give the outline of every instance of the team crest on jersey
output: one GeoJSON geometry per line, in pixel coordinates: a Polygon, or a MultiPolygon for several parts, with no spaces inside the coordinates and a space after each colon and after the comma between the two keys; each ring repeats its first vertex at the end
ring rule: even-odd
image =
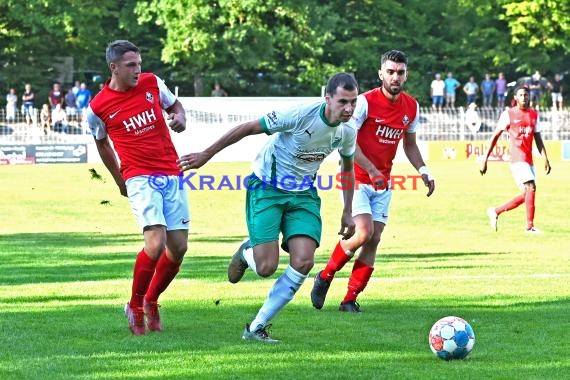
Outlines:
{"type": "Polygon", "coordinates": [[[146,92],[146,99],[149,103],[153,104],[154,102],[154,97],[150,92],[146,92]]]}
{"type": "Polygon", "coordinates": [[[409,116],[407,114],[405,115],[404,116],[402,120],[402,124],[403,122],[404,126],[407,126],[410,122],[409,116]]]}
{"type": "Polygon", "coordinates": [[[273,126],[275,126],[278,122],[278,120],[277,115],[275,111],[273,111],[266,114],[266,120],[273,126]]]}
{"type": "Polygon", "coordinates": [[[337,145],[339,145],[341,141],[341,137],[335,137],[331,144],[332,148],[335,148],[339,146],[337,145]]]}

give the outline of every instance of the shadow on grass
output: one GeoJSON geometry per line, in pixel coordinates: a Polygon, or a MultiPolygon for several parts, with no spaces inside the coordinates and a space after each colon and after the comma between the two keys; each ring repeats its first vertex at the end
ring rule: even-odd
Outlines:
{"type": "MultiPolygon", "coordinates": [[[[23,233],[23,234],[0,235],[0,285],[52,282],[96,281],[104,280],[131,279],[135,256],[144,244],[141,234],[62,233],[23,233]]],[[[202,252],[218,252],[220,243],[230,243],[232,247],[243,240],[243,236],[227,236],[223,237],[196,235],[190,235],[189,242],[189,251],[182,266],[179,278],[196,278],[217,281],[226,281],[227,262],[233,251],[217,256],[203,255],[202,252]],[[199,243],[199,248],[193,245],[199,243]]]]}
{"type": "MultiPolygon", "coordinates": [[[[62,233],[23,233],[0,236],[0,285],[51,282],[65,282],[131,279],[134,260],[143,243],[141,234],[62,233]]],[[[189,238],[189,252],[186,256],[178,278],[217,281],[226,281],[227,264],[236,247],[243,239],[244,235],[228,236],[216,236],[191,234],[189,238]]],[[[482,252],[427,252],[422,254],[391,254],[378,256],[379,266],[382,262],[405,261],[418,262],[419,270],[425,262],[441,261],[439,268],[456,268],[454,260],[471,256],[494,255],[498,253],[482,252]]],[[[318,253],[315,257],[315,269],[324,266],[329,258],[318,253]]],[[[282,252],[281,265],[286,266],[290,256],[282,252]]],[[[348,271],[339,272],[339,277],[349,276],[348,271]]],[[[246,275],[246,279],[257,279],[255,275],[246,275]]],[[[432,270],[433,266],[425,268],[432,270]]],[[[464,263],[460,268],[465,269],[464,263]]]]}

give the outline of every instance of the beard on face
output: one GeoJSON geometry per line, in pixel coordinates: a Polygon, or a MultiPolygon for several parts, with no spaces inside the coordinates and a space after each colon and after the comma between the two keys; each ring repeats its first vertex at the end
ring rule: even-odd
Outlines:
{"type": "Polygon", "coordinates": [[[397,88],[393,88],[390,84],[383,81],[383,86],[386,91],[392,95],[398,95],[402,90],[402,84],[399,84],[397,88]]]}

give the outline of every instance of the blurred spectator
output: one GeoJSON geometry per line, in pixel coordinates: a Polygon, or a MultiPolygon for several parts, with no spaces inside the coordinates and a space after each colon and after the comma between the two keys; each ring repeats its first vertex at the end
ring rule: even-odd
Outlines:
{"type": "Polygon", "coordinates": [[[447,77],[444,81],[445,87],[445,93],[446,107],[451,108],[455,108],[456,91],[458,87],[459,88],[461,84],[457,79],[453,78],[452,72],[448,72],[447,77]]]}
{"type": "Polygon", "coordinates": [[[18,98],[16,94],[16,92],[14,88],[10,88],[8,93],[6,96],[6,121],[9,122],[16,122],[17,106],[18,98]]]}
{"type": "Polygon", "coordinates": [[[85,83],[81,83],[80,88],[76,96],[76,101],[77,107],[79,114],[82,119],[92,97],[91,91],[88,89],[85,83]]]}
{"type": "Polygon", "coordinates": [[[52,123],[52,127],[54,132],[67,133],[68,131],[68,123],[67,116],[65,111],[60,104],[56,104],[55,108],[52,111],[51,117],[52,123]]]}
{"type": "Polygon", "coordinates": [[[495,90],[495,82],[491,79],[491,75],[487,72],[484,79],[481,83],[481,90],[483,97],[483,107],[492,107],[492,104],[493,94],[495,90]]]}
{"type": "Polygon", "coordinates": [[[62,105],[64,100],[64,94],[61,89],[61,87],[59,83],[54,83],[51,90],[48,95],[48,99],[49,105],[50,105],[52,110],[55,109],[56,105],[62,105]]]}
{"type": "Polygon", "coordinates": [[[51,115],[50,108],[48,104],[43,104],[42,108],[40,112],[40,126],[39,124],[40,129],[43,129],[44,135],[47,135],[51,127],[51,115]]]}
{"type": "Polygon", "coordinates": [[[556,111],[556,110],[561,111],[563,108],[563,86],[562,79],[563,81],[562,75],[557,73],[553,81],[548,82],[548,87],[551,91],[552,103],[552,109],[556,111]]]}
{"type": "Polygon", "coordinates": [[[468,128],[474,136],[478,131],[479,131],[482,123],[479,115],[477,111],[477,105],[474,103],[470,103],[465,113],[465,123],[468,128]]]}
{"type": "Polygon", "coordinates": [[[220,84],[216,82],[214,86],[214,88],[211,93],[211,96],[216,97],[224,97],[228,96],[227,92],[222,88],[220,84]]]}
{"type": "Polygon", "coordinates": [[[441,77],[441,73],[436,73],[435,78],[431,83],[430,89],[430,93],[432,100],[432,107],[434,111],[442,111],[444,96],[445,84],[441,77]]]}
{"type": "Polygon", "coordinates": [[[29,126],[35,123],[35,93],[33,92],[31,84],[25,84],[25,90],[22,96],[23,103],[22,107],[22,111],[24,115],[26,120],[26,124],[29,126]]]}
{"type": "Polygon", "coordinates": [[[540,102],[541,95],[542,89],[542,81],[541,76],[539,71],[537,70],[531,77],[529,84],[530,106],[535,109],[538,109],[540,102]]]}
{"type": "Polygon", "coordinates": [[[477,96],[479,91],[479,87],[477,83],[476,84],[475,79],[472,75],[468,82],[464,85],[463,90],[466,95],[466,105],[468,106],[472,103],[476,103],[477,96]]]}
{"type": "Polygon", "coordinates": [[[495,89],[497,96],[497,106],[500,111],[504,110],[505,105],[505,101],[507,93],[507,82],[503,72],[498,73],[498,77],[495,81],[495,89]]]}
{"type": "Polygon", "coordinates": [[[69,122],[78,120],[77,119],[77,114],[78,114],[76,102],[76,97],[73,92],[73,88],[70,88],[66,94],[65,97],[65,111],[69,122]]]}
{"type": "Polygon", "coordinates": [[[74,87],[73,85],[72,89],[73,94],[76,98],[78,92],[80,89],[80,83],[77,79],[74,83],[74,87]]]}

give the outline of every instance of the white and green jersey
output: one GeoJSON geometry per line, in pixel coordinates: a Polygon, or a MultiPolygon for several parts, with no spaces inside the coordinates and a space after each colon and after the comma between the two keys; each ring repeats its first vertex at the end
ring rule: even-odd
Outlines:
{"type": "Polygon", "coordinates": [[[254,174],[264,182],[272,184],[280,189],[291,191],[298,191],[307,190],[308,184],[312,184],[316,178],[317,172],[324,159],[335,150],[338,150],[341,156],[352,157],[355,151],[356,137],[356,128],[349,123],[330,124],[324,115],[325,103],[320,101],[316,103],[296,107],[282,112],[274,111],[267,114],[261,118],[261,124],[266,134],[273,135],[258,154],[254,162],[254,174]]]}

